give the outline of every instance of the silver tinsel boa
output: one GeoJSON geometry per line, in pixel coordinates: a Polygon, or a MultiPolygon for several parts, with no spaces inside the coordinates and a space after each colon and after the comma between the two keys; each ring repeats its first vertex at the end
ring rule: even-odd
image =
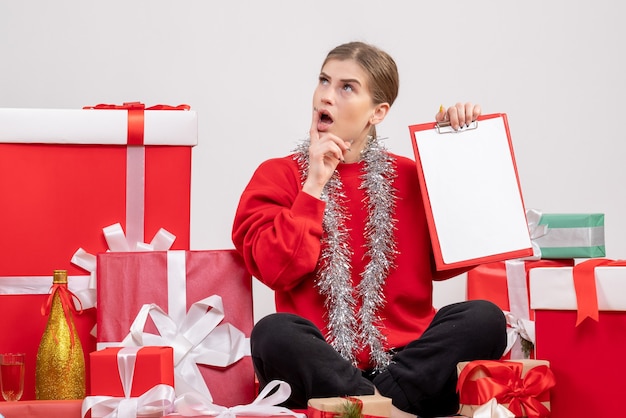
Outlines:
{"type": "MultiPolygon", "coordinates": [[[[351,258],[353,253],[349,243],[349,233],[345,221],[350,215],[345,208],[346,197],[340,175],[336,170],[323,190],[321,198],[326,204],[323,220],[322,252],[316,271],[316,284],[325,301],[327,316],[328,341],[344,358],[356,365],[356,355],[364,346],[369,348],[375,370],[384,369],[390,363],[390,356],[386,349],[386,337],[380,330],[381,320],[378,312],[385,303],[383,291],[385,281],[394,264],[396,249],[394,234],[396,221],[394,217],[396,197],[392,183],[396,176],[394,160],[377,138],[368,137],[368,142],[361,155],[363,170],[361,188],[365,190],[365,205],[368,212],[365,230],[367,264],[361,274],[361,281],[355,288],[351,279],[351,258]],[[356,313],[357,301],[361,302],[360,309],[356,313]]],[[[309,162],[308,149],[311,141],[305,140],[296,147],[295,158],[300,167],[302,183],[306,180],[309,162]]]]}

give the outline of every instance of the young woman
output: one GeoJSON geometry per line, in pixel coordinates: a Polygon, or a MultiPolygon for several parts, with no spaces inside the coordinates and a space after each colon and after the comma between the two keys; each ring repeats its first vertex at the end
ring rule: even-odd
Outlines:
{"type": "MultiPolygon", "coordinates": [[[[487,301],[468,301],[445,307],[436,312],[432,304],[432,282],[461,274],[461,270],[436,272],[414,160],[389,153],[377,138],[375,126],[384,120],[398,93],[399,79],[395,62],[388,54],[369,44],[354,42],[338,46],[326,56],[313,97],[312,122],[308,138],[291,155],[266,161],[259,166],[242,195],[235,215],[232,238],[252,274],[275,291],[276,313],[258,320],[251,337],[253,363],[261,386],[276,378],[290,383],[292,391],[287,407],[304,409],[309,398],[380,393],[391,398],[396,410],[425,417],[453,414],[459,409],[456,391],[456,363],[476,359],[500,359],[506,344],[505,320],[502,311],[487,301]]],[[[478,118],[481,108],[468,102],[440,110],[436,121],[448,120],[455,129],[478,118]]]]}

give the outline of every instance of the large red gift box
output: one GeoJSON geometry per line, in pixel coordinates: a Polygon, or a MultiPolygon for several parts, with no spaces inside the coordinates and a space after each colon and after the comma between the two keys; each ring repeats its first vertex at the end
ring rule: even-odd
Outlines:
{"type": "MultiPolygon", "coordinates": [[[[162,347],[146,346],[139,349],[135,354],[130,392],[130,397],[138,397],[156,385],[163,384],[174,387],[173,347],[162,347]]],[[[118,365],[118,355],[122,349],[121,347],[109,347],[90,353],[91,381],[91,396],[101,395],[105,396],[124,397],[125,395],[118,365]]]]}
{"type": "MultiPolygon", "coordinates": [[[[199,339],[202,344],[216,338],[210,345],[215,350],[230,350],[229,338],[237,333],[219,327],[233,327],[245,336],[248,353],[238,360],[219,365],[210,362],[196,363],[200,373],[200,383],[205,384],[215,404],[227,407],[251,403],[255,396],[254,372],[249,352],[249,336],[253,326],[251,283],[252,279],[238,253],[233,250],[208,250],[204,251],[157,251],[153,252],[103,253],[98,255],[98,346],[137,343],[134,339],[129,339],[131,328],[140,335],[146,345],[156,345],[154,335],[164,334],[151,313],[163,311],[158,318],[177,329],[169,329],[162,345],[190,346],[200,342],[190,340],[199,339]],[[212,337],[212,331],[205,340],[201,323],[205,318],[197,314],[197,308],[202,314],[223,311],[223,319],[215,330],[217,337],[212,337]],[[146,330],[134,328],[137,320],[147,315],[147,307],[152,315],[144,322],[146,330]],[[214,304],[216,296],[220,298],[222,306],[214,304]]],[[[177,394],[188,389],[180,385],[179,367],[187,367],[175,359],[176,388],[177,394]]],[[[193,351],[185,355],[186,361],[193,358],[193,351]]],[[[200,392],[200,386],[189,388],[200,392]]],[[[175,349],[176,358],[181,354],[175,349]]],[[[228,357],[228,353],[222,353],[222,357],[228,357]]]]}
{"type": "MultiPolygon", "coordinates": [[[[0,259],[0,335],[0,351],[25,351],[27,364],[23,400],[34,399],[35,360],[37,348],[47,320],[41,316],[41,306],[51,283],[54,269],[68,269],[69,283],[88,278],[85,271],[71,263],[73,254],[80,248],[92,253],[107,251],[107,245],[101,229],[118,222],[125,227],[128,237],[141,241],[150,240],[161,227],[177,236],[172,248],[189,249],[191,147],[197,143],[197,116],[194,111],[144,110],[140,104],[131,104],[128,109],[97,110],[93,109],[0,109],[0,205],[4,213],[0,220],[0,259]],[[48,283],[42,290],[42,279],[48,283]]],[[[85,303],[89,309],[75,319],[88,365],[87,353],[95,349],[96,341],[90,333],[95,323],[93,304],[85,303]]]]}
{"type": "Polygon", "coordinates": [[[552,394],[552,418],[613,416],[623,409],[624,376],[626,376],[626,366],[623,361],[623,349],[626,345],[626,262],[621,266],[593,266],[602,260],[590,259],[573,267],[532,269],[530,273],[531,307],[536,311],[536,352],[538,357],[549,360],[557,382],[552,394]],[[599,309],[588,318],[580,314],[589,303],[599,309]],[[577,293],[576,288],[585,282],[596,286],[591,290],[583,285],[577,293]]]}

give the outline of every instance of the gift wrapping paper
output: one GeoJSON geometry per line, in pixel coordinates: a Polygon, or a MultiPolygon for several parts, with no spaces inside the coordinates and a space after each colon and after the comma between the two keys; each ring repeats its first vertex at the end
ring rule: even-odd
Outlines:
{"type": "MultiPolygon", "coordinates": [[[[249,403],[254,399],[255,391],[254,373],[250,356],[246,355],[239,359],[230,358],[232,347],[241,347],[240,337],[249,338],[253,323],[251,277],[238,253],[234,250],[206,250],[202,251],[163,251],[118,253],[112,252],[98,254],[98,308],[97,319],[99,347],[131,343],[136,343],[133,336],[137,335],[135,325],[139,317],[143,319],[139,336],[163,335],[158,328],[155,318],[174,327],[167,332],[175,341],[164,340],[163,345],[175,345],[176,383],[176,391],[187,391],[179,379],[179,368],[189,366],[188,362],[195,358],[198,348],[204,359],[211,358],[208,362],[197,362],[197,367],[214,403],[227,407],[249,403]],[[214,312],[223,311],[223,318],[220,323],[205,316],[214,312]],[[211,324],[209,328],[215,327],[205,339],[207,319],[211,324]],[[182,357],[184,362],[177,362],[182,357]]],[[[186,372],[195,374],[195,366],[186,372]]],[[[205,390],[197,385],[192,389],[205,390]]]]}
{"type": "Polygon", "coordinates": [[[606,253],[605,248],[604,221],[604,214],[600,213],[577,214],[557,213],[542,213],[538,225],[545,226],[545,234],[533,239],[533,243],[539,246],[542,258],[549,259],[576,258],[591,258],[604,257],[606,253]]]}
{"type": "Polygon", "coordinates": [[[548,360],[558,382],[552,393],[552,418],[613,416],[623,409],[623,380],[626,373],[626,365],[621,361],[626,343],[626,265],[604,265],[605,260],[591,259],[576,265],[584,273],[585,262],[591,267],[591,283],[595,284],[595,292],[585,291],[581,294],[577,294],[575,280],[575,267],[570,267],[530,270],[531,305],[536,312],[536,352],[538,357],[548,360]],[[589,303],[581,300],[593,292],[597,311],[589,317],[579,314],[579,308],[589,303]]]}
{"type": "MultiPolygon", "coordinates": [[[[197,116],[195,111],[124,109],[109,110],[81,109],[0,109],[0,206],[4,209],[0,221],[0,259],[0,317],[5,318],[0,325],[0,351],[21,351],[26,353],[28,364],[34,365],[38,344],[45,325],[39,309],[52,282],[53,269],[67,269],[71,282],[89,278],[90,273],[71,263],[74,252],[81,247],[93,254],[108,250],[102,228],[121,222],[129,237],[137,241],[147,241],[163,228],[175,235],[174,249],[189,249],[191,149],[197,142],[197,116]],[[131,138],[142,137],[143,145],[131,138]],[[131,123],[129,112],[144,118],[133,117],[131,123]],[[46,290],[38,289],[47,281],[46,290]]],[[[87,310],[75,319],[88,364],[88,352],[96,349],[96,339],[91,335],[96,317],[93,305],[84,300],[87,310]]],[[[26,368],[24,400],[34,399],[34,366],[26,368]]]]}
{"type": "MultiPolygon", "coordinates": [[[[172,347],[161,347],[147,346],[141,348],[137,351],[132,375],[130,397],[138,397],[159,383],[174,387],[174,376],[173,353],[172,347]]],[[[109,347],[90,353],[91,377],[91,387],[90,396],[102,395],[106,396],[121,397],[125,396],[118,365],[118,355],[122,349],[121,347],[109,347]]]]}
{"type": "Polygon", "coordinates": [[[390,417],[392,404],[390,398],[385,397],[378,395],[363,395],[361,396],[338,397],[320,398],[315,398],[309,399],[307,414],[308,418],[332,418],[341,414],[348,403],[359,403],[362,408],[361,412],[363,417],[390,417]]]}
{"type": "Polygon", "coordinates": [[[458,381],[457,386],[461,406],[459,412],[462,416],[473,417],[476,410],[486,403],[495,398],[497,402],[510,410],[517,417],[542,418],[550,416],[551,404],[551,391],[555,385],[556,381],[549,362],[545,360],[525,359],[523,360],[479,360],[468,362],[460,362],[457,366],[458,381]]]}

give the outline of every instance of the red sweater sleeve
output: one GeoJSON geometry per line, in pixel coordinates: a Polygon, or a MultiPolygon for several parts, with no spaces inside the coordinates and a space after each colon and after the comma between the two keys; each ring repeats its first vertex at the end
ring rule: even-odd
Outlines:
{"type": "Polygon", "coordinates": [[[314,271],[320,254],[322,229],[322,222],[325,203],[301,191],[300,173],[297,164],[291,156],[266,161],[258,167],[241,196],[234,220],[232,235],[233,242],[236,248],[243,256],[248,268],[253,275],[273,290],[288,291],[314,271]]]}

